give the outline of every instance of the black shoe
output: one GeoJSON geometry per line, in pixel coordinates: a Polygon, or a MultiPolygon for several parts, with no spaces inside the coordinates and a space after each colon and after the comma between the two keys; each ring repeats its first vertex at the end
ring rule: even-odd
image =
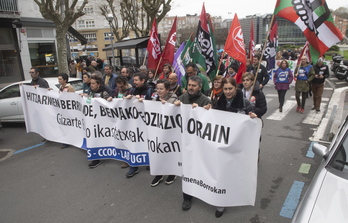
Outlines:
{"type": "Polygon", "coordinates": [[[192,204],[191,200],[184,200],[182,204],[182,210],[189,210],[191,207],[191,202],[192,204]]]}
{"type": "Polygon", "coordinates": [[[99,160],[94,160],[88,165],[90,168],[94,168],[100,165],[101,161],[99,160]]]}
{"type": "Polygon", "coordinates": [[[282,112],[283,111],[282,107],[279,107],[279,112],[282,112]]]}
{"type": "Polygon", "coordinates": [[[177,176],[175,175],[169,175],[166,180],[165,183],[166,184],[168,185],[172,184],[175,180],[177,176]]]}
{"type": "Polygon", "coordinates": [[[163,179],[163,175],[157,175],[159,176],[155,176],[155,177],[151,183],[151,186],[154,187],[158,185],[163,179]]]}
{"type": "Polygon", "coordinates": [[[216,218],[220,218],[223,214],[225,212],[216,210],[215,215],[216,218]]]}
{"type": "Polygon", "coordinates": [[[129,171],[126,173],[126,177],[129,178],[133,177],[135,174],[139,173],[139,168],[137,167],[130,167],[129,171]]]}
{"type": "Polygon", "coordinates": [[[316,109],[316,112],[320,112],[320,109],[316,109]]]}

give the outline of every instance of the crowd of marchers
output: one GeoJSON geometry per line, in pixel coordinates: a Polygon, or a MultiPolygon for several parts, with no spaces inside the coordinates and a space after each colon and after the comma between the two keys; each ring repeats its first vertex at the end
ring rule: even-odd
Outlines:
{"type": "MultiPolygon", "coordinates": [[[[81,69],[83,84],[83,92],[80,94],[88,100],[92,98],[102,98],[110,102],[117,97],[125,100],[134,99],[141,101],[146,100],[152,100],[161,103],[171,103],[177,106],[184,104],[191,104],[193,109],[198,106],[207,109],[216,109],[228,112],[238,113],[247,115],[251,118],[261,118],[267,111],[267,105],[266,98],[262,90],[269,80],[269,75],[266,68],[260,62],[260,55],[255,55],[252,62],[250,60],[246,71],[241,78],[241,83],[237,83],[236,76],[239,67],[232,63],[225,69],[221,70],[211,81],[211,88],[207,76],[201,73],[195,63],[188,63],[185,67],[185,74],[180,80],[170,64],[164,64],[161,73],[157,75],[155,69],[147,69],[145,65],[140,66],[139,71],[133,74],[129,68],[123,67],[118,75],[114,71],[113,66],[109,65],[98,66],[98,61],[92,60],[90,65],[94,69],[81,69]]],[[[301,62],[293,74],[286,59],[282,60],[279,67],[274,73],[273,80],[279,99],[279,112],[282,112],[286,93],[291,83],[296,79],[295,94],[298,105],[295,111],[303,113],[306,100],[310,88],[313,93],[313,110],[320,111],[321,96],[323,91],[324,81],[328,76],[328,67],[323,64],[323,59],[319,58],[318,63],[313,66],[309,64],[306,57],[302,57],[301,62]]],[[[62,73],[57,76],[60,87],[60,92],[75,92],[73,86],[69,84],[69,74],[62,73]]],[[[48,88],[47,82],[40,77],[38,69],[32,68],[30,72],[32,79],[32,85],[48,88]]],[[[122,163],[120,168],[129,168],[126,177],[130,178],[139,173],[139,167],[131,166],[127,163],[122,163]]],[[[192,202],[192,195],[183,193],[182,210],[190,210],[192,202]]],[[[150,185],[154,187],[164,180],[164,176],[155,176],[150,185]]],[[[215,215],[218,219],[223,215],[225,207],[217,207],[215,215]]],[[[175,181],[176,176],[171,175],[166,177],[165,184],[170,185],[175,181]]],[[[94,168],[101,164],[101,160],[94,160],[87,166],[94,168]]],[[[62,144],[61,149],[65,148],[70,145],[62,144]]],[[[260,159],[260,148],[259,150],[259,161],[260,159]]]]}

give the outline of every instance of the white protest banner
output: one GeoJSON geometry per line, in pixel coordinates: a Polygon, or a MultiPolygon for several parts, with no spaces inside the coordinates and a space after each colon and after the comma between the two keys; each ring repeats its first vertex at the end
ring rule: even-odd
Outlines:
{"type": "Polygon", "coordinates": [[[182,110],[183,123],[187,123],[184,127],[184,131],[189,134],[183,134],[183,191],[188,194],[198,197],[208,203],[223,207],[230,206],[253,205],[256,197],[258,152],[261,127],[261,123],[260,119],[252,119],[247,115],[221,111],[211,110],[207,111],[203,108],[194,109],[190,113],[190,106],[184,106],[182,110]]]}
{"type": "Polygon", "coordinates": [[[163,128],[162,132],[155,131],[157,127],[148,126],[148,134],[152,141],[157,141],[149,146],[151,169],[151,174],[155,175],[170,174],[179,174],[174,171],[169,171],[182,165],[183,192],[195,196],[210,204],[218,206],[230,206],[253,205],[256,197],[258,152],[261,127],[261,123],[260,119],[252,119],[247,115],[221,111],[211,109],[209,111],[200,107],[192,109],[190,105],[180,105],[180,111],[172,105],[159,105],[151,101],[144,101],[144,110],[153,114],[158,114],[160,118],[163,128]],[[175,137],[179,131],[182,132],[180,139],[175,137]],[[175,142],[182,140],[179,144],[175,142]],[[152,168],[153,164],[157,168],[152,168]],[[156,145],[155,150],[153,145],[156,145]]]}
{"type": "Polygon", "coordinates": [[[182,176],[182,136],[183,130],[182,126],[181,107],[175,106],[172,104],[163,104],[159,102],[149,101],[143,101],[143,103],[137,103],[137,108],[144,111],[145,118],[144,119],[147,126],[147,134],[148,148],[151,166],[150,170],[152,175],[175,175],[182,176]]]}
{"type": "Polygon", "coordinates": [[[261,128],[261,121],[257,119],[251,119],[249,116],[227,112],[197,108],[192,109],[190,105],[183,105],[176,107],[171,104],[163,104],[159,102],[149,101],[140,102],[132,100],[115,99],[111,102],[98,98],[93,98],[90,102],[76,94],[54,92],[43,89],[37,89],[31,86],[21,86],[23,105],[28,132],[37,132],[49,140],[70,144],[87,150],[87,159],[115,159],[125,161],[133,166],[148,165],[150,155],[151,175],[182,175],[183,191],[216,206],[229,206],[254,205],[256,195],[257,173],[257,158],[261,128]]]}
{"type": "Polygon", "coordinates": [[[103,99],[92,98],[90,103],[84,98],[74,93],[60,93],[45,89],[22,85],[21,88],[21,95],[23,103],[27,132],[35,132],[41,135],[47,140],[69,144],[87,150],[87,157],[89,160],[100,159],[115,159],[127,162],[134,166],[149,165],[149,161],[146,142],[145,125],[140,115],[131,100],[124,100],[120,99],[109,102],[103,99]]]}

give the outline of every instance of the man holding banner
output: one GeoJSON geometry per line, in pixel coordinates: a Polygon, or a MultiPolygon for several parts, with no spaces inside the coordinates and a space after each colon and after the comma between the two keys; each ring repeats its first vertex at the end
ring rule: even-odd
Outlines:
{"type": "MultiPolygon", "coordinates": [[[[134,86],[136,86],[132,89],[131,94],[125,97],[126,99],[130,99],[134,96],[139,99],[139,98],[143,98],[146,100],[151,100],[152,98],[153,88],[149,85],[147,84],[146,79],[146,75],[143,73],[136,73],[133,78],[134,80],[134,86]]],[[[139,173],[139,167],[137,167],[131,166],[129,170],[126,174],[126,177],[129,178],[133,177],[135,174],[139,173]]]]}
{"type": "Polygon", "coordinates": [[[181,79],[181,86],[183,90],[183,92],[186,92],[188,88],[188,79],[192,76],[196,76],[200,77],[202,84],[201,88],[201,92],[204,93],[209,89],[210,89],[207,77],[199,72],[197,65],[191,62],[185,66],[186,75],[181,79]]]}
{"type": "MultiPolygon", "coordinates": [[[[193,76],[189,77],[188,84],[188,91],[179,97],[179,101],[174,102],[175,105],[179,106],[181,103],[186,104],[191,104],[193,108],[199,106],[199,107],[203,107],[210,104],[210,99],[203,94],[201,93],[202,85],[202,79],[198,76],[194,75],[196,76],[193,76]]],[[[182,204],[182,209],[184,210],[188,210],[191,208],[192,198],[194,196],[188,195],[190,194],[183,193],[183,196],[184,200],[182,204]]]]}

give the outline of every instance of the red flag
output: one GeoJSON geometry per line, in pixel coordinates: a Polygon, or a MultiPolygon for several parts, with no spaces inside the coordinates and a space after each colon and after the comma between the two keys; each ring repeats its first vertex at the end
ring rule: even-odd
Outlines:
{"type": "Polygon", "coordinates": [[[226,41],[224,49],[227,54],[235,59],[241,63],[237,73],[236,78],[237,83],[241,83],[241,77],[244,72],[245,72],[246,68],[246,54],[243,35],[241,27],[236,13],[232,22],[226,41]]]}
{"type": "Polygon", "coordinates": [[[160,41],[159,41],[157,29],[156,24],[156,19],[155,17],[152,26],[152,28],[150,33],[150,37],[148,41],[147,49],[148,53],[148,69],[156,69],[160,58],[161,52],[160,41]]]}
{"type": "Polygon", "coordinates": [[[177,18],[176,16],[172,26],[172,27],[168,35],[165,47],[163,52],[162,53],[162,57],[161,68],[164,64],[168,63],[172,65],[173,63],[175,50],[176,38],[176,28],[177,18]]]}
{"type": "Polygon", "coordinates": [[[251,20],[250,33],[249,48],[249,53],[248,58],[252,61],[253,59],[254,54],[255,56],[255,48],[254,33],[254,27],[253,23],[254,25],[253,19],[251,20]]]}
{"type": "Polygon", "coordinates": [[[301,58],[305,55],[310,63],[311,59],[309,45],[309,44],[307,40],[303,48],[299,57],[298,56],[297,64],[298,66],[301,62],[301,58]]]}

